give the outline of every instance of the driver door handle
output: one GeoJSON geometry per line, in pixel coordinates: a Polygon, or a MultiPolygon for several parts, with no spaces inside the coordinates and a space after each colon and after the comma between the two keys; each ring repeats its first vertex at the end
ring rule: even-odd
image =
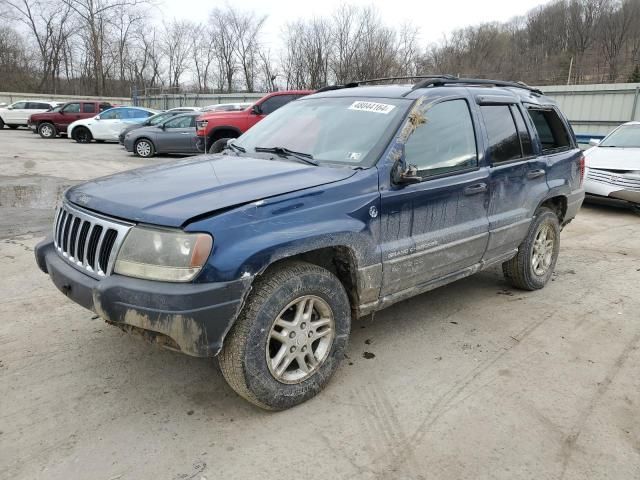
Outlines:
{"type": "Polygon", "coordinates": [[[466,196],[482,193],[487,191],[487,184],[485,183],[479,183],[466,187],[463,191],[464,195],[468,195],[466,196]]]}
{"type": "Polygon", "coordinates": [[[191,133],[189,132],[182,132],[179,134],[184,135],[191,135],[191,133]]]}

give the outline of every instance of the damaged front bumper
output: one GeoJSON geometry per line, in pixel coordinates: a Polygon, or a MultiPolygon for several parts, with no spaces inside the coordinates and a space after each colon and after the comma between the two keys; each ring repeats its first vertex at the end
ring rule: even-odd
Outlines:
{"type": "Polygon", "coordinates": [[[109,323],[133,333],[137,333],[163,346],[197,357],[211,357],[217,355],[221,349],[224,338],[238,315],[244,298],[250,287],[250,278],[230,282],[210,283],[174,283],[143,280],[114,274],[97,281],[73,267],[58,255],[50,237],[36,245],[35,254],[39,268],[49,276],[58,289],[73,301],[97,314],[109,323]]]}

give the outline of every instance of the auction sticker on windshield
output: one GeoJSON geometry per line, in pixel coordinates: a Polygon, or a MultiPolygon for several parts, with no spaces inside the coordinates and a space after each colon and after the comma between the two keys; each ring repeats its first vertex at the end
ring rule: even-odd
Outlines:
{"type": "Polygon", "coordinates": [[[395,107],[394,105],[373,102],[363,101],[354,101],[349,108],[351,110],[365,111],[369,112],[387,114],[391,112],[395,107]]]}

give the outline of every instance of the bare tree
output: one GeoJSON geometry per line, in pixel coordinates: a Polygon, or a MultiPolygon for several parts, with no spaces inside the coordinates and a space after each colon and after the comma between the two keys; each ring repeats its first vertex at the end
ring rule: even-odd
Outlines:
{"type": "Polygon", "coordinates": [[[169,86],[177,89],[180,85],[180,79],[189,66],[189,62],[191,58],[191,34],[194,28],[191,22],[184,20],[174,20],[164,24],[162,48],[168,64],[169,86]]]}

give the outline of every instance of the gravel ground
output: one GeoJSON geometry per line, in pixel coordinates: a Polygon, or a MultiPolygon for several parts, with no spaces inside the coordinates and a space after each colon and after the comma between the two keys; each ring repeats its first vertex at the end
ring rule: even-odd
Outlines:
{"type": "Polygon", "coordinates": [[[544,290],[531,293],[511,289],[494,269],[390,307],[374,317],[354,323],[348,357],[326,390],[310,402],[282,413],[266,413],[244,402],[227,387],[214,362],[162,350],[109,326],[65,298],[35,266],[32,247],[49,230],[54,204],[65,187],[82,180],[172,158],[138,160],[115,145],[78,145],[66,139],[44,140],[25,130],[1,130],[0,135],[0,259],[0,479],[165,479],[172,480],[228,478],[329,479],[639,479],[640,471],[640,217],[624,209],[587,205],[563,233],[560,257],[553,280],[544,290]]]}

